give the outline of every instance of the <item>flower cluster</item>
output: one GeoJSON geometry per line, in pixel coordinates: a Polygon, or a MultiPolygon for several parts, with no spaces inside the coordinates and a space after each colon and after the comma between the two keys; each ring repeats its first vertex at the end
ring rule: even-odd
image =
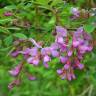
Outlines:
{"type": "Polygon", "coordinates": [[[80,12],[78,8],[76,8],[72,7],[71,9],[72,17],[70,18],[75,19],[76,19],[80,17],[80,12]]]}
{"type": "MultiPolygon", "coordinates": [[[[79,27],[76,31],[69,34],[68,33],[66,37],[64,40],[63,35],[59,37],[57,34],[57,38],[58,38],[60,39],[57,39],[61,41],[56,42],[60,44],[60,52],[63,54],[60,54],[60,60],[62,64],[63,62],[63,67],[62,69],[58,69],[57,72],[60,76],[62,79],[66,79],[65,78],[69,80],[75,79],[76,77],[74,73],[75,68],[76,69],[80,69],[80,70],[84,68],[84,65],[82,63],[83,58],[85,53],[90,52],[92,49],[92,47],[90,43],[91,37],[88,33],[84,32],[83,28],[81,27],[80,29],[79,27]],[[67,37],[67,42],[66,40],[67,37]],[[70,37],[70,41],[69,39],[70,37]]],[[[59,32],[62,30],[61,29],[61,28],[57,27],[59,32]],[[60,28],[60,31],[59,30],[60,28]]]]}
{"type": "MultiPolygon", "coordinates": [[[[58,75],[63,79],[71,80],[76,78],[75,73],[74,75],[74,70],[76,69],[80,69],[80,70],[84,68],[84,64],[82,64],[82,61],[85,53],[90,52],[92,49],[92,47],[90,43],[91,37],[88,33],[86,33],[82,27],[78,28],[76,31],[72,32],[67,32],[69,31],[61,26],[56,26],[56,29],[55,42],[53,43],[48,47],[42,47],[42,44],[41,44],[37,42],[33,39],[31,39],[27,40],[33,44],[33,46],[31,47],[22,48],[24,49],[19,48],[11,53],[12,56],[15,57],[21,54],[23,55],[24,59],[26,62],[35,66],[39,66],[37,65],[42,61],[44,66],[47,68],[48,68],[48,61],[49,63],[52,59],[53,58],[59,58],[60,62],[61,64],[62,62],[62,68],[58,69],[57,70],[58,75]]],[[[9,71],[11,75],[15,76],[19,76],[18,75],[22,69],[23,64],[19,64],[19,65],[10,71],[9,71]]],[[[37,79],[33,76],[29,74],[28,75],[29,80],[34,80],[37,79]]],[[[13,84],[12,82],[11,86],[13,84]]],[[[21,39],[20,42],[22,41],[21,39]]]]}

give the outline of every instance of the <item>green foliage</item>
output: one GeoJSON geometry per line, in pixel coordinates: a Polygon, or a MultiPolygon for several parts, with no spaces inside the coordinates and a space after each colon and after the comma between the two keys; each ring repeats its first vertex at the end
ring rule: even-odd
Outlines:
{"type": "Polygon", "coordinates": [[[12,44],[13,43],[13,39],[12,35],[9,36],[4,39],[4,41],[6,46],[8,46],[12,44]]]}
{"type": "Polygon", "coordinates": [[[69,31],[73,31],[78,27],[83,26],[86,32],[91,33],[93,38],[96,38],[96,34],[95,33],[96,29],[96,25],[95,20],[96,22],[96,16],[92,16],[91,18],[79,18],[78,20],[74,20],[70,19],[71,15],[72,15],[70,11],[71,7],[79,7],[80,11],[83,8],[88,9],[89,7],[90,9],[91,5],[87,8],[86,6],[87,6],[89,0],[78,0],[74,3],[75,0],[64,0],[67,1],[61,0],[0,0],[0,96],[96,96],[96,90],[95,92],[96,84],[96,48],[94,48],[92,53],[87,55],[84,62],[83,60],[84,65],[85,63],[85,68],[83,72],[79,71],[76,70],[76,74],[77,78],[76,80],[70,82],[65,80],[61,80],[57,75],[56,73],[56,69],[61,67],[59,60],[55,59],[54,58],[50,64],[50,68],[46,69],[40,65],[40,67],[35,67],[31,65],[26,65],[26,69],[31,73],[37,76],[38,77],[36,81],[29,81],[22,73],[22,77],[23,79],[21,85],[15,88],[11,91],[9,91],[7,87],[9,82],[10,82],[14,79],[9,75],[8,71],[14,66],[18,64],[21,59],[21,56],[16,59],[15,57],[14,59],[9,56],[10,52],[14,49],[13,42],[14,40],[32,38],[36,39],[38,41],[42,41],[44,42],[44,46],[48,46],[49,45],[54,41],[54,37],[52,35],[52,31],[53,33],[55,29],[54,29],[56,25],[61,25],[66,27],[69,31]],[[12,16],[4,16],[5,11],[6,12],[8,11],[12,12],[12,16]]]}
{"type": "Polygon", "coordinates": [[[86,32],[90,33],[94,31],[96,27],[96,26],[95,26],[91,24],[89,25],[84,25],[84,28],[86,32]]]}
{"type": "Polygon", "coordinates": [[[27,39],[26,35],[25,35],[21,33],[14,33],[16,34],[12,34],[16,37],[22,39],[27,39]]]}

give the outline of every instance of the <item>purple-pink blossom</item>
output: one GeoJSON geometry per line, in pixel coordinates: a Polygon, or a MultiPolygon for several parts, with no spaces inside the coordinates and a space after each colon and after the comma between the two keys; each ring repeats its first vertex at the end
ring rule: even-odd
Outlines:
{"type": "Polygon", "coordinates": [[[14,14],[12,12],[8,11],[4,13],[4,16],[12,16],[14,14]]]}
{"type": "Polygon", "coordinates": [[[65,37],[67,36],[67,31],[64,27],[60,26],[56,26],[57,37],[58,36],[62,37],[60,36],[65,37]]]}
{"type": "Polygon", "coordinates": [[[18,64],[16,67],[9,71],[9,73],[13,76],[17,76],[19,73],[22,67],[22,64],[18,64]]]}
{"type": "MultiPolygon", "coordinates": [[[[23,58],[25,63],[30,64],[37,66],[38,66],[40,62],[45,68],[49,68],[49,65],[51,61],[55,58],[59,59],[60,62],[57,64],[61,64],[61,68],[57,69],[57,72],[61,79],[66,79],[70,81],[73,79],[76,79],[75,71],[73,70],[77,69],[81,70],[84,69],[84,64],[83,60],[86,53],[92,51],[93,47],[90,43],[91,37],[91,35],[85,32],[83,28],[83,27],[78,28],[73,32],[67,32],[69,31],[65,28],[61,26],[56,26],[56,33],[54,42],[49,46],[44,47],[42,46],[33,39],[30,38],[28,41],[29,42],[31,42],[32,46],[25,46],[19,49],[20,48],[17,48],[18,50],[15,49],[11,54],[13,57],[17,57],[19,54],[23,56],[25,58],[23,58]]],[[[18,76],[18,73],[19,75],[22,68],[22,64],[19,64],[13,69],[8,72],[13,76],[18,76]]],[[[16,80],[14,83],[14,81],[8,85],[9,89],[13,88],[16,84],[17,86],[16,80]]],[[[72,9],[72,11],[74,14],[74,15],[78,17],[79,15],[79,13],[77,9],[72,9]],[[75,12],[77,13],[74,13],[75,12]]],[[[28,79],[31,80],[35,80],[36,78],[35,76],[31,75],[27,75],[28,79]]]]}

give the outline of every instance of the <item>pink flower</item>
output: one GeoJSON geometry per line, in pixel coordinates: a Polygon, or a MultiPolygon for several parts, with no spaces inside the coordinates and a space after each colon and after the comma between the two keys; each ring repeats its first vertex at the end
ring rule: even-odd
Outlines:
{"type": "Polygon", "coordinates": [[[27,61],[29,64],[38,65],[40,60],[38,60],[40,59],[35,57],[31,57],[27,59],[27,61]]]}
{"type": "Polygon", "coordinates": [[[15,80],[10,83],[9,84],[8,86],[9,90],[12,90],[13,87],[20,84],[20,81],[21,80],[17,79],[15,80]]]}
{"type": "Polygon", "coordinates": [[[71,77],[74,79],[76,79],[76,78],[75,74],[71,73],[71,77]]]}
{"type": "Polygon", "coordinates": [[[68,60],[66,64],[64,65],[64,69],[67,70],[70,68],[71,64],[72,63],[68,60]]]}
{"type": "Polygon", "coordinates": [[[59,57],[59,52],[56,50],[52,50],[51,54],[52,54],[53,57],[59,57]]]}
{"type": "Polygon", "coordinates": [[[58,36],[66,37],[67,35],[67,30],[64,28],[60,26],[56,26],[56,31],[58,36]]]}
{"type": "Polygon", "coordinates": [[[77,39],[81,37],[82,36],[84,31],[83,27],[81,27],[77,29],[74,33],[75,38],[77,38],[77,39]]]}
{"type": "Polygon", "coordinates": [[[34,64],[32,65],[38,65],[39,63],[39,59],[33,59],[32,63],[34,64]]]}
{"type": "Polygon", "coordinates": [[[66,63],[68,59],[68,57],[66,57],[60,56],[60,59],[61,63],[66,63]]]}
{"type": "Polygon", "coordinates": [[[75,40],[73,40],[72,44],[73,42],[73,47],[78,47],[79,43],[80,45],[79,41],[75,40]]]}
{"type": "Polygon", "coordinates": [[[19,73],[22,67],[22,64],[17,65],[14,69],[13,69],[8,72],[13,76],[17,76],[19,73]]]}
{"type": "Polygon", "coordinates": [[[31,75],[32,74],[28,75],[28,79],[31,80],[36,80],[36,77],[31,75]]]}
{"type": "Polygon", "coordinates": [[[29,55],[31,49],[29,48],[26,48],[24,51],[20,51],[18,52],[24,55],[29,55]]]}
{"type": "Polygon", "coordinates": [[[63,73],[62,69],[58,69],[57,72],[58,74],[62,74],[63,73]]]}
{"type": "Polygon", "coordinates": [[[93,47],[89,45],[87,47],[87,51],[90,51],[88,52],[92,51],[93,47]]]}
{"type": "Polygon", "coordinates": [[[71,11],[74,16],[74,18],[79,17],[80,16],[80,12],[79,12],[78,8],[71,8],[71,11]]]}
{"type": "Polygon", "coordinates": [[[72,56],[73,52],[72,50],[69,50],[67,54],[68,54],[69,57],[72,56]]]}
{"type": "Polygon", "coordinates": [[[29,64],[33,64],[33,59],[35,58],[31,57],[27,59],[27,61],[29,64]]]}
{"type": "Polygon", "coordinates": [[[63,37],[57,37],[56,42],[62,44],[64,43],[64,41],[63,37]]]}
{"type": "Polygon", "coordinates": [[[38,48],[36,47],[32,47],[34,48],[31,48],[29,52],[30,52],[29,55],[34,56],[36,56],[38,53],[38,48]]]}
{"type": "Polygon", "coordinates": [[[43,63],[45,68],[48,68],[49,67],[48,63],[45,62],[43,63]]]}
{"type": "Polygon", "coordinates": [[[76,65],[80,70],[84,68],[84,64],[81,64],[77,58],[75,60],[76,65]]]}
{"type": "Polygon", "coordinates": [[[64,67],[65,70],[68,70],[70,66],[69,64],[65,64],[64,67]]]}
{"type": "Polygon", "coordinates": [[[13,86],[14,88],[14,83],[12,81],[10,84],[9,82],[8,89],[11,90],[12,90],[13,86]]]}
{"type": "Polygon", "coordinates": [[[13,15],[12,12],[6,12],[5,11],[4,16],[12,16],[13,15]]]}
{"type": "Polygon", "coordinates": [[[11,54],[12,57],[17,57],[19,54],[19,50],[15,50],[17,51],[13,51],[11,54]]]}
{"type": "Polygon", "coordinates": [[[52,46],[50,47],[52,50],[56,50],[60,48],[58,47],[60,47],[58,43],[54,43],[50,45],[52,46]]]}
{"type": "Polygon", "coordinates": [[[44,47],[46,48],[42,48],[41,51],[41,55],[50,55],[51,53],[51,48],[49,47],[44,47]]]}
{"type": "Polygon", "coordinates": [[[84,64],[79,63],[78,65],[77,63],[77,65],[79,69],[83,69],[84,68],[84,64]]]}
{"type": "Polygon", "coordinates": [[[81,54],[83,54],[87,51],[88,47],[85,45],[81,45],[80,47],[79,45],[79,50],[81,54]]]}
{"type": "Polygon", "coordinates": [[[70,82],[72,79],[71,74],[69,72],[67,75],[67,78],[70,82]]]}
{"type": "Polygon", "coordinates": [[[47,62],[51,61],[51,58],[47,55],[45,56],[44,57],[43,62],[47,62]]]}
{"type": "Polygon", "coordinates": [[[68,46],[64,44],[61,44],[60,47],[60,52],[66,52],[68,50],[68,46]]]}

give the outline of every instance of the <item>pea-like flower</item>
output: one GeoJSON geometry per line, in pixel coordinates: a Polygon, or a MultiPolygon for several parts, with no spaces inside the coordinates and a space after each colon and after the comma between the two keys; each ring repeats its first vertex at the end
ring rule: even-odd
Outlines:
{"type": "MultiPolygon", "coordinates": [[[[55,41],[51,45],[47,47],[42,47],[41,45],[43,44],[38,43],[33,39],[30,38],[28,41],[29,42],[31,42],[32,46],[28,47],[22,47],[16,48],[19,50],[15,50],[10,54],[14,57],[16,57],[20,54],[23,55],[24,59],[26,62],[35,66],[38,66],[40,62],[45,68],[48,68],[49,66],[49,62],[51,62],[53,58],[58,58],[60,62],[60,65],[62,62],[62,68],[57,69],[57,72],[59,76],[60,76],[62,80],[65,79],[69,80],[70,82],[72,79],[76,79],[76,74],[75,76],[74,70],[77,69],[81,70],[84,69],[83,59],[85,54],[88,52],[91,52],[93,48],[91,44],[90,45],[90,40],[92,40],[92,38],[90,34],[86,33],[82,27],[78,28],[77,29],[77,30],[71,33],[70,32],[68,33],[67,29],[61,26],[56,26],[56,30],[55,41]]],[[[19,64],[13,69],[8,72],[13,76],[17,76],[16,77],[19,75],[22,68],[22,64],[19,64]]],[[[16,85],[17,85],[16,81],[14,81],[8,85],[9,89],[11,89],[16,85]]],[[[78,10],[73,8],[72,11],[77,18],[79,15],[79,14],[78,10]],[[75,12],[77,13],[74,13],[75,12]]],[[[28,74],[27,75],[28,79],[30,80],[34,80],[37,78],[32,75],[28,74]]]]}

